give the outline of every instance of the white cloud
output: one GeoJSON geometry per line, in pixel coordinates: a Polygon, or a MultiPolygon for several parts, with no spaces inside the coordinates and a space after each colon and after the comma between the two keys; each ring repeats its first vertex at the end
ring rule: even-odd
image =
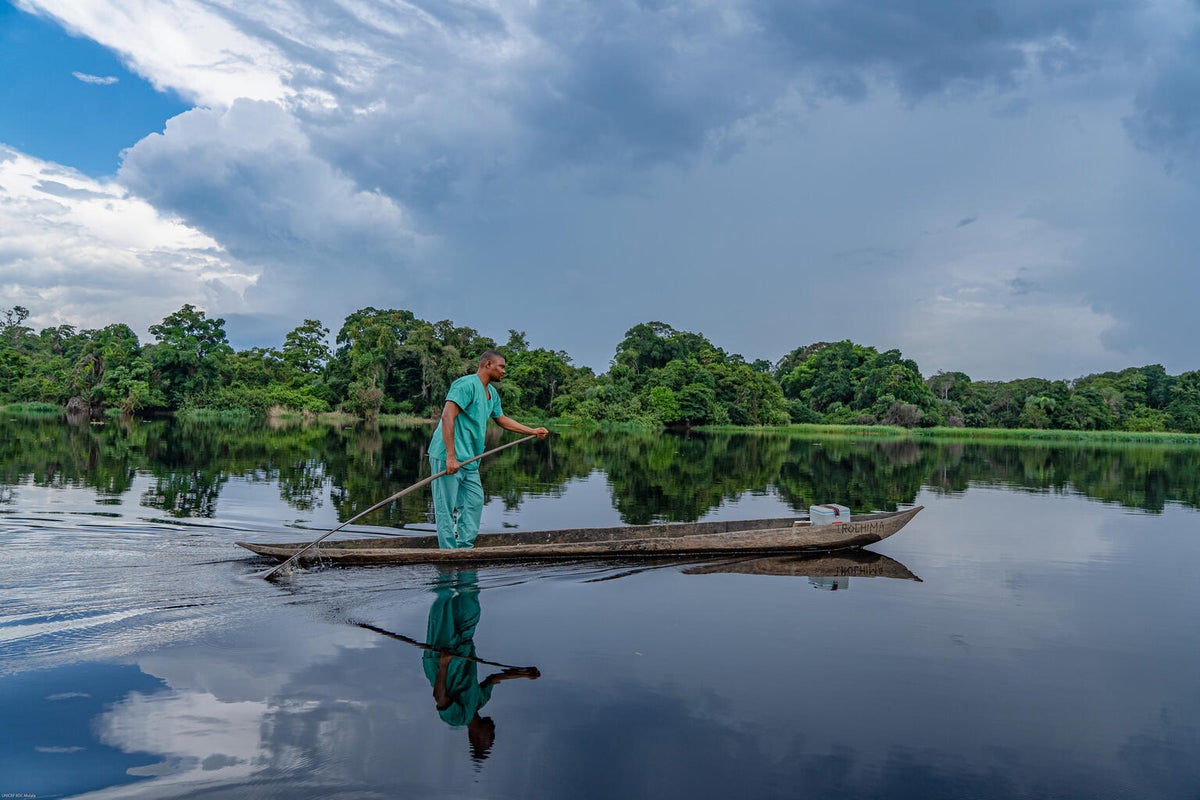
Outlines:
{"type": "Polygon", "coordinates": [[[17,0],[17,5],[24,10],[53,18],[73,33],[86,36],[122,55],[131,69],[160,89],[172,89],[203,104],[224,104],[238,97],[276,99],[288,94],[282,82],[289,65],[273,46],[242,32],[200,4],[183,0],[127,0],[118,4],[96,0],[17,0]]]}
{"type": "Polygon", "coordinates": [[[119,82],[119,78],[112,76],[97,76],[73,70],[72,75],[81,82],[98,85],[111,85],[119,82]]]}
{"type": "Polygon", "coordinates": [[[336,324],[344,314],[385,297],[397,303],[431,279],[412,262],[429,240],[414,233],[406,210],[382,192],[365,189],[314,153],[307,135],[293,116],[276,102],[237,100],[228,109],[195,109],[170,120],[163,134],[152,134],[127,151],[118,179],[159,208],[184,217],[194,226],[217,237],[233,256],[261,267],[261,282],[247,295],[256,313],[283,313],[302,305],[311,308],[303,316],[318,316],[336,324]]]}
{"type": "Polygon", "coordinates": [[[83,327],[98,327],[122,321],[140,332],[186,302],[201,304],[219,291],[239,296],[258,279],[256,271],[230,257],[212,238],[161,212],[116,184],[96,181],[66,168],[36,159],[0,144],[0,265],[0,285],[7,303],[26,306],[32,311],[31,324],[45,326],[67,323],[83,327]]]}

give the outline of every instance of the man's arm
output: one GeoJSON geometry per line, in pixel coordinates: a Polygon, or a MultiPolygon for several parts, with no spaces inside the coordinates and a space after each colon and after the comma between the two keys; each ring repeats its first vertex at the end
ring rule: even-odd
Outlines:
{"type": "Polygon", "coordinates": [[[451,475],[458,471],[459,465],[456,455],[454,441],[454,428],[456,418],[460,412],[459,406],[454,401],[446,401],[441,416],[442,436],[446,451],[446,472],[451,475]]]}
{"type": "Polygon", "coordinates": [[[496,423],[505,430],[516,433],[537,435],[540,438],[545,439],[549,432],[545,427],[533,428],[529,427],[506,416],[502,416],[495,418],[496,423]]]}
{"type": "Polygon", "coordinates": [[[495,673],[485,678],[480,685],[483,686],[494,685],[505,680],[510,680],[516,678],[521,678],[536,679],[540,677],[540,671],[535,667],[510,667],[498,673],[495,673]]]}

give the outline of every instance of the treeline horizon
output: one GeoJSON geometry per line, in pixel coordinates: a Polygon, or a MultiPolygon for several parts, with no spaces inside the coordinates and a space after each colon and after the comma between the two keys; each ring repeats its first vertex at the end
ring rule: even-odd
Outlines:
{"type": "Polygon", "coordinates": [[[514,416],[673,426],[721,425],[770,426],[804,423],[1026,429],[1200,432],[1200,370],[1171,376],[1158,364],[1064,379],[1027,378],[1009,381],[974,381],[964,372],[939,372],[927,377],[897,349],[882,351],[847,340],[798,346],[776,362],[730,354],[699,333],[678,330],[662,322],[643,322],[626,331],[605,374],[574,365],[566,351],[531,347],[524,333],[513,329],[504,343],[448,320],[429,322],[406,310],[365,307],[347,316],[330,344],[331,329],[309,318],[287,333],[279,347],[232,349],[221,320],[187,304],[148,329],[154,341],[145,343],[123,322],[87,331],[66,324],[37,331],[23,324],[31,312],[19,305],[0,313],[0,403],[49,403],[94,416],[116,408],[126,414],[204,409],[264,413],[275,407],[301,412],[341,411],[369,420],[386,413],[430,418],[439,412],[451,381],[475,370],[479,353],[492,348],[506,355],[509,370],[500,390],[506,413],[514,416]]]}

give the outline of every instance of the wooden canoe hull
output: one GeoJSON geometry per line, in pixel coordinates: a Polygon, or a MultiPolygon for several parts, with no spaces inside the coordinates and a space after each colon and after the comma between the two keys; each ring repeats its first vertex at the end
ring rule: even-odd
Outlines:
{"type": "MultiPolygon", "coordinates": [[[[435,536],[376,539],[330,540],[308,550],[298,560],[305,563],[374,564],[456,563],[652,556],[748,554],[775,554],[836,551],[864,547],[899,532],[923,507],[917,506],[903,511],[853,515],[849,524],[811,526],[802,518],[669,524],[512,533],[480,534],[473,549],[438,549],[435,536]]],[[[282,561],[292,556],[309,543],[268,544],[238,541],[238,545],[261,555],[282,561]]]]}

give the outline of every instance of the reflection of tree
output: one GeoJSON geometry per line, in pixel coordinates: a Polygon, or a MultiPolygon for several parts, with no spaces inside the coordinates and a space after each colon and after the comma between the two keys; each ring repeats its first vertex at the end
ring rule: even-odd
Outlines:
{"type": "Polygon", "coordinates": [[[316,458],[308,458],[279,465],[278,480],[280,497],[290,506],[301,511],[309,511],[320,506],[324,487],[326,482],[326,473],[324,463],[316,458]]]}
{"type": "MultiPolygon", "coordinates": [[[[567,430],[544,441],[532,441],[490,457],[481,465],[486,501],[500,498],[508,509],[518,508],[529,492],[552,496],[572,480],[602,470],[610,481],[615,506],[626,523],[694,520],[747,492],[775,491],[797,511],[815,502],[842,502],[856,510],[891,509],[914,500],[922,486],[945,492],[962,492],[972,483],[998,484],[1040,491],[1075,491],[1100,500],[1158,512],[1171,502],[1200,508],[1200,448],[1162,445],[1050,445],[1043,443],[965,443],[889,441],[828,437],[819,440],[787,433],[676,433],[567,430]]],[[[277,485],[281,499],[303,512],[318,506],[328,486],[341,521],[429,475],[425,451],[431,434],[428,427],[337,428],[321,425],[269,426],[260,422],[222,423],[158,420],[70,426],[59,418],[0,418],[0,485],[91,486],[103,500],[127,494],[139,472],[155,478],[142,502],[177,516],[212,516],[223,486],[231,479],[277,485]]],[[[365,518],[366,525],[396,526],[429,521],[430,493],[424,489],[365,518]]],[[[489,447],[509,440],[495,429],[489,447]]]]}
{"type": "Polygon", "coordinates": [[[615,436],[605,435],[597,440],[603,454],[602,463],[612,486],[614,505],[628,524],[644,524],[654,520],[694,521],[724,501],[734,499],[745,491],[762,490],[770,484],[782,465],[788,442],[785,437],[757,434],[676,435],[672,434],[645,433],[615,436]]]}
{"type": "Polygon", "coordinates": [[[221,486],[228,480],[228,476],[220,471],[196,470],[189,472],[173,471],[159,477],[154,486],[143,493],[141,502],[143,506],[162,510],[174,517],[190,518],[195,517],[210,518],[215,516],[217,502],[221,486]]]}
{"type": "Polygon", "coordinates": [[[938,490],[963,491],[971,482],[998,484],[1042,491],[1076,491],[1092,498],[1150,511],[1161,511],[1169,502],[1200,508],[1200,449],[1168,446],[1049,446],[1042,444],[1011,444],[1007,445],[963,444],[937,447],[937,470],[928,482],[938,490]]]}
{"type": "MultiPolygon", "coordinates": [[[[331,484],[331,498],[340,520],[350,519],[382,499],[417,482],[428,473],[424,453],[430,434],[426,428],[380,428],[360,427],[342,430],[337,445],[325,454],[326,471],[331,484]]],[[[362,519],[363,524],[394,526],[426,521],[429,501],[429,492],[416,492],[411,496],[385,507],[362,519]]]]}
{"type": "Polygon", "coordinates": [[[899,504],[911,504],[935,467],[923,448],[911,442],[876,442],[828,439],[816,442],[796,439],[791,441],[788,455],[775,482],[782,498],[797,510],[805,510],[813,503],[840,502],[858,511],[895,510],[899,504]]]}
{"type": "Polygon", "coordinates": [[[129,431],[118,425],[111,425],[100,428],[71,426],[58,419],[0,419],[0,482],[11,485],[26,480],[44,487],[93,486],[102,497],[117,497],[130,489],[138,464],[144,461],[145,432],[129,431]]]}

